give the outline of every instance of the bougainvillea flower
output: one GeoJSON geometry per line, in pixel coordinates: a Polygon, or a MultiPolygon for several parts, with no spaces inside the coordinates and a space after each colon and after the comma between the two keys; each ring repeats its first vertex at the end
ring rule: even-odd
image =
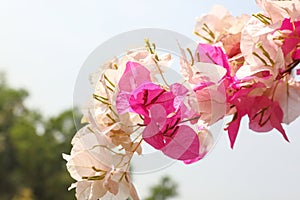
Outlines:
{"type": "Polygon", "coordinates": [[[184,104],[184,100],[188,91],[188,89],[182,85],[177,83],[170,85],[168,90],[156,84],[152,83],[149,75],[150,73],[148,69],[141,65],[137,63],[132,62],[128,62],[126,69],[123,75],[120,80],[119,85],[120,91],[116,99],[116,105],[118,112],[122,113],[126,111],[134,112],[143,116],[147,118],[149,117],[149,110],[152,105],[157,104],[162,105],[168,114],[172,113],[181,108],[181,112],[187,114],[186,109],[187,109],[184,104]],[[143,72],[145,75],[144,79],[140,79],[137,72],[143,72]],[[126,84],[126,81],[131,81],[132,83],[130,87],[125,87],[122,85],[126,84]]]}
{"type": "Polygon", "coordinates": [[[129,63],[123,76],[119,79],[124,81],[135,80],[129,89],[127,86],[126,88],[119,84],[120,93],[117,97],[117,105],[118,111],[123,111],[125,110],[136,113],[143,117],[145,128],[143,132],[143,137],[145,141],[155,148],[162,151],[166,155],[174,159],[183,160],[193,159],[199,156],[199,139],[196,132],[190,127],[181,122],[187,119],[191,123],[196,112],[194,112],[185,105],[186,100],[185,99],[188,92],[188,89],[182,85],[177,83],[170,85],[168,89],[162,87],[162,86],[152,83],[148,75],[145,80],[147,81],[139,81],[134,71],[142,71],[146,74],[149,74],[148,69],[141,65],[133,63],[129,63]]]}
{"type": "Polygon", "coordinates": [[[284,139],[288,141],[288,138],[281,124],[283,119],[283,113],[278,103],[271,100],[265,96],[258,96],[253,99],[253,103],[248,113],[250,122],[249,123],[249,128],[254,131],[261,132],[266,132],[270,131],[274,128],[276,129],[283,135],[284,139]]]}
{"type": "Polygon", "coordinates": [[[236,98],[234,102],[236,111],[233,116],[233,118],[232,120],[225,129],[226,130],[228,131],[229,141],[230,139],[230,144],[231,148],[233,148],[236,140],[237,138],[238,133],[242,117],[246,115],[249,111],[250,108],[253,103],[253,98],[250,98],[246,96],[238,98],[236,98]]]}
{"type": "Polygon", "coordinates": [[[235,93],[232,99],[232,103],[235,107],[236,111],[232,120],[229,124],[227,128],[231,144],[231,147],[233,147],[237,136],[241,120],[243,116],[248,115],[249,119],[249,128],[254,131],[261,132],[266,132],[270,131],[274,128],[276,129],[283,135],[284,139],[288,141],[287,136],[281,124],[283,123],[283,112],[278,103],[270,99],[267,96],[257,95],[261,93],[261,88],[263,88],[265,84],[259,83],[253,84],[250,88],[246,88],[242,89],[235,93]]]}
{"type": "Polygon", "coordinates": [[[96,200],[100,198],[106,198],[112,196],[121,199],[126,199],[130,197],[136,200],[139,199],[130,178],[130,173],[126,169],[123,164],[120,165],[121,161],[128,161],[129,156],[125,155],[115,154],[111,151],[109,149],[112,145],[106,135],[97,132],[97,128],[91,125],[88,125],[78,131],[72,141],[73,148],[70,155],[62,155],[67,161],[67,168],[71,175],[77,182],[71,186],[71,189],[76,186],[76,195],[77,199],[81,199],[96,200]]]}
{"type": "MultiPolygon", "coordinates": [[[[251,64],[252,63],[258,63],[259,65],[263,61],[253,54],[254,51],[257,54],[266,61],[267,64],[272,64],[270,60],[263,53],[265,52],[259,47],[263,47],[269,55],[267,56],[274,60],[277,51],[276,47],[278,48],[276,44],[273,41],[269,40],[267,36],[275,31],[274,27],[270,27],[260,21],[255,17],[251,17],[246,27],[242,30],[241,43],[241,50],[246,62],[251,64]]],[[[264,62],[263,62],[264,65],[266,63],[264,62]]]]}
{"type": "Polygon", "coordinates": [[[160,86],[153,83],[145,83],[133,90],[129,98],[129,104],[131,111],[132,111],[145,117],[145,123],[148,124],[149,112],[152,105],[158,104],[162,105],[168,114],[175,113],[180,109],[181,114],[183,118],[192,116],[193,111],[188,109],[184,104],[187,92],[188,92],[187,88],[182,85],[177,83],[170,85],[170,92],[160,86]]]}
{"type": "Polygon", "coordinates": [[[245,14],[239,17],[236,17],[232,16],[228,10],[222,6],[218,5],[215,5],[212,9],[210,13],[201,16],[196,18],[197,23],[196,24],[195,29],[194,29],[199,38],[202,43],[208,43],[213,44],[218,42],[223,38],[229,36],[235,36],[239,34],[249,18],[249,16],[245,14]]]}
{"type": "Polygon", "coordinates": [[[256,18],[252,17],[242,33],[241,44],[241,48],[242,54],[245,58],[244,64],[238,70],[235,75],[239,79],[243,79],[249,77],[256,81],[263,82],[269,89],[274,84],[273,80],[277,77],[281,70],[285,68],[286,62],[284,55],[280,47],[276,42],[275,37],[273,34],[276,29],[268,26],[260,21],[256,18]]]}
{"type": "Polygon", "coordinates": [[[280,22],[285,18],[291,18],[294,20],[299,20],[300,6],[300,1],[298,0],[286,0],[282,1],[278,0],[256,0],[257,4],[263,9],[265,15],[266,14],[272,21],[272,23],[277,24],[275,23],[280,22]]]}
{"type": "Polygon", "coordinates": [[[225,130],[227,130],[230,141],[231,149],[234,145],[237,137],[240,125],[241,120],[245,115],[249,113],[254,103],[255,90],[260,90],[260,88],[266,87],[261,83],[257,83],[242,89],[241,89],[234,93],[228,101],[231,103],[235,110],[232,121],[229,123],[225,130]],[[248,94],[252,93],[252,95],[248,94]]]}

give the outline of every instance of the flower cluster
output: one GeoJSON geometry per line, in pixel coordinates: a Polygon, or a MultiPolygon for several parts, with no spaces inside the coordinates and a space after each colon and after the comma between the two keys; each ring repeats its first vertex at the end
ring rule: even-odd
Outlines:
{"type": "Polygon", "coordinates": [[[292,123],[300,114],[300,85],[295,78],[300,72],[297,67],[300,62],[300,0],[281,1],[277,0],[256,0],[263,11],[257,14],[234,17],[224,8],[216,5],[211,12],[198,18],[194,32],[199,38],[199,43],[196,49],[192,50],[179,47],[182,53],[180,61],[182,80],[171,83],[165,76],[165,72],[171,68],[173,58],[171,54],[158,55],[155,45],[146,40],[146,48],[129,51],[125,56],[113,59],[103,65],[98,72],[92,75],[91,82],[94,89],[93,95],[83,110],[84,115],[81,121],[87,124],[75,134],[72,143],[73,147],[70,155],[63,155],[67,162],[67,167],[72,177],[77,181],[70,188],[76,188],[76,198],[81,199],[140,199],[131,180],[130,166],[133,156],[142,154],[142,142],[146,143],[170,158],[182,161],[186,164],[193,163],[205,157],[213,145],[214,139],[208,128],[227,116],[231,117],[230,122],[223,128],[228,131],[231,147],[235,144],[242,118],[248,116],[250,129],[257,132],[266,132],[277,129],[288,142],[288,138],[282,125],[292,123]]]}
{"type": "MultiPolygon", "coordinates": [[[[207,123],[213,123],[227,115],[233,116],[226,129],[229,135],[231,146],[233,147],[237,136],[241,120],[244,116],[248,116],[250,129],[257,132],[267,132],[275,128],[283,135],[284,139],[288,141],[288,138],[282,126],[283,123],[288,124],[295,120],[300,114],[300,83],[297,82],[294,75],[300,75],[296,68],[300,62],[300,0],[294,0],[283,1],[273,0],[256,0],[262,11],[251,16],[243,15],[236,18],[230,15],[229,11],[220,6],[215,6],[211,13],[198,17],[195,29],[195,33],[200,39],[200,43],[196,52],[195,60],[203,62],[214,63],[223,67],[226,71],[225,75],[220,79],[212,83],[211,81],[201,81],[195,83],[202,86],[195,91],[202,98],[210,89],[210,95],[207,101],[215,101],[219,100],[219,105],[224,104],[225,112],[206,112],[215,116],[207,123]],[[220,87],[224,88],[220,94],[220,87]]],[[[188,72],[191,83],[194,75],[189,67],[193,68],[193,63],[186,63],[185,71],[188,72]]]]}

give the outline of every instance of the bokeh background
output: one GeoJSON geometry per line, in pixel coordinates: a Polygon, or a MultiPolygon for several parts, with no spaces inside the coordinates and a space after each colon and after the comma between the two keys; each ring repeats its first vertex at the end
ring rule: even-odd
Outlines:
{"type": "MultiPolygon", "coordinates": [[[[73,134],[72,115],[73,97],[74,87],[79,70],[87,57],[98,45],[117,34],[139,28],[160,28],[169,29],[197,39],[193,34],[195,17],[208,12],[214,4],[225,5],[233,15],[250,14],[259,10],[254,0],[241,1],[227,0],[191,0],[187,1],[175,0],[113,0],[109,1],[91,0],[87,1],[79,0],[29,0],[25,1],[11,0],[0,0],[0,71],[6,73],[1,77],[0,98],[0,199],[20,198],[30,192],[37,196],[36,192],[46,195],[43,199],[74,199],[74,194],[63,196],[61,192],[66,190],[71,179],[65,175],[64,162],[61,157],[61,153],[68,153],[71,144],[66,144],[73,134]],[[13,194],[9,197],[5,194],[10,188],[13,194]],[[50,144],[56,148],[45,147],[50,144]],[[32,190],[31,186],[38,189],[32,190]],[[18,88],[24,88],[26,92],[18,88]]],[[[243,121],[235,148],[231,151],[226,133],[222,133],[218,143],[207,158],[195,164],[187,166],[181,163],[177,163],[166,169],[155,173],[134,176],[135,184],[143,200],[149,195],[149,188],[159,182],[162,176],[167,175],[178,184],[177,195],[173,200],[254,200],[300,200],[300,170],[300,119],[285,127],[290,139],[291,143],[286,143],[276,131],[265,134],[258,134],[248,130],[247,121],[243,121]]]]}

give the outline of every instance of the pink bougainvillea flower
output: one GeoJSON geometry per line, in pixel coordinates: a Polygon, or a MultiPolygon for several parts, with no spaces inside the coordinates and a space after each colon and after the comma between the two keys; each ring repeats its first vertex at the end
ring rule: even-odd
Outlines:
{"type": "Polygon", "coordinates": [[[187,88],[182,85],[177,83],[170,85],[170,92],[160,86],[150,82],[148,83],[144,83],[142,84],[134,90],[133,90],[128,99],[130,108],[131,111],[143,116],[144,118],[144,123],[148,125],[149,119],[150,121],[149,111],[152,106],[156,104],[162,105],[165,110],[168,114],[172,114],[176,113],[180,111],[182,118],[190,117],[196,113],[193,110],[189,109],[184,104],[187,92],[188,92],[187,88]]]}
{"type": "Polygon", "coordinates": [[[259,89],[264,87],[264,84],[260,83],[258,83],[239,90],[232,95],[228,100],[235,109],[235,110],[232,121],[228,124],[228,128],[224,129],[228,131],[228,135],[230,140],[231,148],[233,148],[237,137],[242,117],[249,113],[254,103],[254,99],[252,95],[248,95],[251,93],[254,93],[255,90],[259,89]]]}
{"type": "Polygon", "coordinates": [[[151,120],[143,132],[143,137],[145,141],[155,148],[160,150],[166,155],[174,159],[181,160],[188,160],[197,158],[199,155],[199,140],[197,134],[193,129],[186,125],[181,125],[181,116],[179,112],[175,115],[171,117],[167,117],[167,113],[163,106],[159,104],[154,104],[150,109],[151,120]]]}
{"type": "Polygon", "coordinates": [[[119,85],[120,92],[117,97],[116,107],[122,112],[129,111],[138,114],[143,118],[145,128],[143,132],[143,137],[146,142],[155,148],[162,151],[166,155],[174,159],[183,160],[187,160],[194,159],[199,156],[199,139],[196,132],[189,126],[183,123],[183,121],[192,123],[196,123],[192,120],[195,116],[195,112],[188,108],[185,104],[188,89],[182,85],[177,83],[170,85],[168,89],[153,83],[148,75],[150,74],[149,70],[140,64],[130,62],[132,63],[127,63],[127,67],[123,75],[120,80],[119,85]],[[143,72],[145,77],[143,79],[139,79],[136,72],[143,72]],[[130,87],[124,87],[123,84],[126,84],[126,81],[131,81],[130,87]]]}
{"type": "Polygon", "coordinates": [[[192,159],[199,156],[199,143],[196,132],[193,129],[186,125],[180,124],[185,118],[190,116],[190,113],[187,108],[183,103],[182,97],[187,91],[178,85],[169,87],[179,96],[175,96],[172,92],[167,91],[152,83],[146,83],[148,84],[143,84],[134,91],[130,99],[130,104],[133,111],[143,116],[144,118],[144,124],[147,125],[143,133],[143,137],[145,141],[155,148],[161,150],[166,155],[172,158],[180,160],[192,159]],[[149,90],[150,88],[154,90],[149,90]]]}
{"type": "Polygon", "coordinates": [[[281,31],[284,39],[282,46],[283,47],[281,47],[285,56],[289,54],[293,54],[291,55],[293,59],[300,59],[300,46],[299,48],[300,40],[300,21],[291,21],[291,19],[284,19],[281,26],[279,30],[281,31]]]}
{"type": "Polygon", "coordinates": [[[243,116],[248,115],[249,119],[249,128],[254,131],[261,132],[266,132],[270,131],[274,128],[278,130],[282,134],[284,138],[288,141],[287,135],[286,135],[281,123],[283,123],[283,112],[278,103],[278,102],[271,100],[267,96],[259,95],[261,92],[261,88],[266,87],[261,83],[257,83],[248,88],[241,89],[232,96],[231,102],[235,107],[236,111],[234,115],[233,120],[229,123],[227,128],[232,148],[233,148],[238,132],[241,120],[243,116]]]}
{"type": "Polygon", "coordinates": [[[168,114],[175,112],[179,109],[181,110],[182,114],[186,114],[182,117],[187,117],[193,111],[188,112],[186,107],[184,103],[188,90],[185,86],[177,83],[170,85],[168,90],[156,84],[152,83],[149,75],[150,71],[143,66],[137,63],[132,62],[128,62],[126,69],[123,75],[120,80],[119,85],[120,92],[119,93],[116,100],[116,105],[118,112],[132,111],[145,117],[149,117],[149,110],[152,105],[157,104],[162,105],[168,114]],[[141,79],[138,76],[137,72],[144,73],[145,77],[141,79]],[[130,87],[123,87],[126,85],[126,81],[131,81],[132,83],[130,87]]]}
{"type": "Polygon", "coordinates": [[[284,139],[288,141],[288,138],[281,124],[283,119],[283,112],[278,103],[271,100],[265,96],[259,96],[254,98],[254,102],[251,108],[249,113],[248,113],[250,121],[249,124],[249,128],[254,131],[261,132],[266,132],[270,131],[274,128],[276,129],[283,135],[284,139]]]}
{"type": "Polygon", "coordinates": [[[233,116],[233,118],[231,122],[229,123],[227,128],[224,129],[228,131],[228,132],[231,148],[233,148],[237,137],[240,125],[241,120],[249,111],[253,103],[253,98],[250,98],[246,96],[242,96],[238,98],[235,98],[233,102],[233,103],[235,107],[236,111],[233,116]]]}

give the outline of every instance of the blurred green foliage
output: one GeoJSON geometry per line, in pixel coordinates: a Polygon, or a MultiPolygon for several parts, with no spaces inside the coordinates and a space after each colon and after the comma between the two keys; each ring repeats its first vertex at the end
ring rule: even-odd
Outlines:
{"type": "Polygon", "coordinates": [[[178,185],[169,177],[167,176],[165,176],[161,178],[160,182],[156,185],[152,186],[150,189],[150,196],[145,199],[146,200],[165,200],[178,196],[177,189],[178,185]]]}
{"type": "Polygon", "coordinates": [[[44,200],[63,199],[74,199],[74,191],[67,190],[73,181],[70,177],[65,166],[65,162],[62,158],[62,153],[69,153],[71,148],[71,140],[76,130],[74,123],[73,110],[68,110],[56,116],[49,119],[44,119],[42,115],[38,112],[27,108],[24,104],[25,99],[29,96],[25,90],[19,89],[14,89],[8,86],[3,75],[0,78],[0,178],[0,200],[27,200],[40,199],[44,200]]]}

